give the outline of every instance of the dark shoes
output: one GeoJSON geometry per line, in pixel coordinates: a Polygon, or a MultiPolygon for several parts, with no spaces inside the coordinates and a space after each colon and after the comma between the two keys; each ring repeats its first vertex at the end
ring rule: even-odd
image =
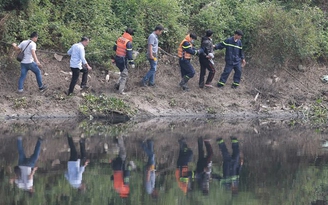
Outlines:
{"type": "Polygon", "coordinates": [[[39,91],[42,92],[46,91],[48,87],[47,85],[43,85],[40,89],[39,87],[39,91]]]}
{"type": "Polygon", "coordinates": [[[144,82],[143,78],[140,83],[142,87],[147,87],[147,84],[145,80],[144,82]]]}
{"type": "Polygon", "coordinates": [[[237,89],[238,87],[238,85],[232,84],[231,87],[233,89],[237,89]]]}
{"type": "Polygon", "coordinates": [[[80,85],[81,89],[88,89],[90,87],[87,85],[81,85],[81,87],[80,85]]]}

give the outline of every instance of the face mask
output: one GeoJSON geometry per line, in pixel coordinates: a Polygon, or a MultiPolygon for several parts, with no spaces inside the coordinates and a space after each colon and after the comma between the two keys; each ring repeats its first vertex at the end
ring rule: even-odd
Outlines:
{"type": "Polygon", "coordinates": [[[191,40],[191,44],[194,44],[194,40],[191,40]]]}

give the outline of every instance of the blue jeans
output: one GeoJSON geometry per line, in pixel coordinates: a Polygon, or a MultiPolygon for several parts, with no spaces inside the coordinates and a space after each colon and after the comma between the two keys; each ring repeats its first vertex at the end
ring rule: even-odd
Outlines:
{"type": "Polygon", "coordinates": [[[149,140],[147,140],[147,143],[143,143],[142,146],[143,150],[144,150],[148,157],[148,160],[147,165],[155,165],[155,157],[153,147],[153,141],[149,140]]]}
{"type": "Polygon", "coordinates": [[[22,63],[21,64],[21,74],[18,85],[18,90],[23,90],[23,87],[25,79],[29,70],[30,70],[35,74],[36,78],[39,88],[42,88],[43,84],[42,83],[42,79],[41,72],[36,63],[34,62],[28,64],[22,63]]]}
{"type": "Polygon", "coordinates": [[[39,139],[36,144],[34,151],[34,153],[29,157],[31,158],[27,158],[24,151],[23,144],[21,139],[17,139],[17,145],[19,157],[18,164],[19,166],[23,166],[34,167],[40,153],[41,147],[41,140],[39,139]]]}
{"type": "Polygon", "coordinates": [[[150,64],[151,68],[150,69],[143,79],[143,81],[147,83],[149,80],[149,84],[151,85],[154,85],[155,83],[155,76],[157,68],[157,61],[152,60],[154,59],[149,59],[150,64]]]}

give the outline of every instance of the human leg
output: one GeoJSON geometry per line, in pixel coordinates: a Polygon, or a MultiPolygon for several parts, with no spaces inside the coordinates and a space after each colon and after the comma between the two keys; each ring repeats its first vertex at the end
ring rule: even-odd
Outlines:
{"type": "Polygon", "coordinates": [[[200,71],[199,86],[201,88],[203,88],[205,83],[204,80],[205,82],[206,69],[206,65],[204,64],[204,60],[199,59],[201,60],[199,60],[200,64],[200,71]]]}
{"type": "Polygon", "coordinates": [[[79,71],[82,72],[82,76],[81,87],[82,88],[86,86],[87,86],[88,74],[88,69],[86,68],[84,68],[79,71]]]}
{"type": "Polygon", "coordinates": [[[231,157],[226,147],[226,146],[225,142],[221,139],[218,139],[217,142],[219,146],[219,148],[223,157],[223,177],[225,178],[229,176],[230,176],[230,167],[231,157]]]}
{"type": "Polygon", "coordinates": [[[198,157],[196,171],[198,173],[200,173],[204,171],[204,154],[203,143],[203,139],[204,138],[200,137],[198,139],[198,157]]]}
{"type": "Polygon", "coordinates": [[[126,158],[126,152],[125,145],[123,139],[123,137],[119,136],[121,137],[116,138],[118,139],[119,152],[119,156],[124,162],[126,158]]]}
{"type": "Polygon", "coordinates": [[[155,75],[157,68],[157,61],[152,60],[154,59],[149,59],[150,66],[150,70],[147,73],[143,79],[143,83],[144,81],[145,83],[149,82],[150,85],[154,85],[155,83],[155,75]]]}
{"type": "Polygon", "coordinates": [[[29,64],[25,64],[21,63],[21,73],[18,84],[18,91],[21,92],[23,91],[23,88],[24,82],[26,78],[28,70],[29,64]]]}
{"type": "Polygon", "coordinates": [[[233,66],[231,65],[226,64],[223,72],[221,75],[220,79],[217,85],[220,87],[224,86],[233,68],[233,66]]]}
{"type": "Polygon", "coordinates": [[[211,145],[209,141],[207,140],[204,141],[204,142],[206,150],[206,162],[209,163],[212,161],[213,154],[213,150],[211,145]]]}
{"type": "Polygon", "coordinates": [[[233,68],[235,73],[234,72],[233,82],[232,86],[235,88],[239,86],[241,78],[242,70],[241,64],[240,63],[236,65],[235,64],[233,68]]]}
{"type": "Polygon", "coordinates": [[[70,149],[70,156],[69,161],[76,161],[78,160],[78,156],[75,145],[74,144],[73,140],[71,136],[67,136],[68,142],[70,149]]]}
{"type": "Polygon", "coordinates": [[[85,139],[81,139],[79,142],[80,148],[81,157],[82,161],[84,159],[86,159],[86,154],[85,143],[85,139]]]}
{"type": "Polygon", "coordinates": [[[209,71],[208,78],[207,76],[206,84],[211,84],[212,81],[214,77],[216,71],[214,66],[210,61],[207,65],[207,67],[206,67],[209,71]]]}
{"type": "Polygon", "coordinates": [[[32,62],[29,67],[29,71],[30,70],[35,74],[39,89],[40,88],[44,87],[43,86],[42,79],[41,71],[38,66],[35,62],[32,62]]]}
{"type": "Polygon", "coordinates": [[[125,88],[125,86],[127,81],[128,75],[128,70],[126,67],[121,73],[119,83],[119,93],[120,93],[122,94],[125,88]]]}
{"type": "Polygon", "coordinates": [[[69,87],[68,94],[68,95],[72,93],[73,93],[74,89],[75,86],[79,77],[80,70],[77,68],[71,68],[72,74],[71,82],[69,87]]]}
{"type": "Polygon", "coordinates": [[[41,149],[41,145],[42,141],[41,138],[39,138],[35,146],[34,152],[29,159],[29,165],[30,167],[34,167],[37,160],[39,156],[41,149]]]}
{"type": "Polygon", "coordinates": [[[17,137],[17,146],[19,157],[18,161],[18,165],[23,165],[24,162],[26,158],[23,146],[22,139],[20,136],[18,139],[17,137]]]}
{"type": "Polygon", "coordinates": [[[234,176],[238,174],[237,173],[239,168],[240,161],[239,163],[240,157],[239,143],[237,138],[232,137],[231,139],[232,145],[232,151],[233,149],[232,158],[233,164],[232,167],[233,165],[232,173],[233,171],[232,175],[234,176]]]}

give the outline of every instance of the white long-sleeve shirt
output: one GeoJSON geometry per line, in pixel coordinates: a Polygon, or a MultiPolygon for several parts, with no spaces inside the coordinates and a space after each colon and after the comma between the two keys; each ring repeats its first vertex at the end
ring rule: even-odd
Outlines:
{"type": "Polygon", "coordinates": [[[75,188],[79,188],[82,182],[82,175],[85,169],[85,167],[83,166],[80,167],[80,159],[76,160],[78,161],[68,161],[67,165],[67,169],[68,169],[66,173],[65,172],[65,177],[69,182],[71,186],[75,188]]]}
{"type": "Polygon", "coordinates": [[[79,68],[81,71],[82,67],[82,63],[85,64],[87,64],[87,62],[85,58],[85,50],[83,44],[80,42],[73,45],[72,46],[68,51],[67,53],[71,56],[70,63],[70,67],[73,68],[79,68]]]}

